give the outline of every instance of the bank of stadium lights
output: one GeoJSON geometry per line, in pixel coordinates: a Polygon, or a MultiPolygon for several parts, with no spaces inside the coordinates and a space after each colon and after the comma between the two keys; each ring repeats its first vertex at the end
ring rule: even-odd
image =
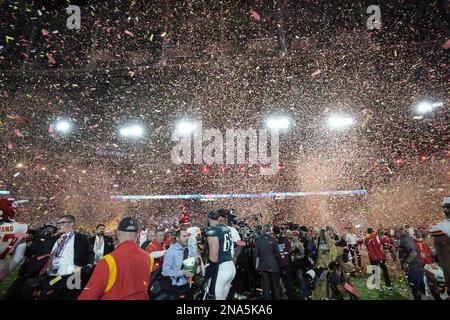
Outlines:
{"type": "Polygon", "coordinates": [[[343,129],[347,128],[351,126],[355,123],[355,120],[351,117],[347,115],[331,115],[328,119],[328,124],[331,129],[343,129]]]}
{"type": "Polygon", "coordinates": [[[121,136],[127,138],[139,138],[143,136],[144,134],[144,130],[143,126],[135,124],[133,125],[126,125],[122,127],[121,127],[119,131],[121,136]]]}
{"type": "Polygon", "coordinates": [[[272,116],[274,117],[269,117],[266,121],[266,125],[268,129],[283,130],[285,130],[289,128],[291,123],[291,121],[289,117],[285,116],[272,116]]]}
{"type": "Polygon", "coordinates": [[[175,131],[180,135],[188,135],[192,133],[196,128],[195,124],[193,121],[183,120],[177,123],[175,131]]]}
{"type": "Polygon", "coordinates": [[[441,102],[434,102],[427,100],[423,100],[425,101],[420,101],[416,106],[416,110],[415,110],[418,115],[414,118],[416,119],[420,119],[425,115],[430,114],[437,108],[443,106],[443,103],[441,102]]]}
{"type": "Polygon", "coordinates": [[[65,134],[71,131],[72,126],[70,122],[68,120],[60,119],[61,120],[57,120],[55,124],[55,130],[60,133],[65,134]]]}

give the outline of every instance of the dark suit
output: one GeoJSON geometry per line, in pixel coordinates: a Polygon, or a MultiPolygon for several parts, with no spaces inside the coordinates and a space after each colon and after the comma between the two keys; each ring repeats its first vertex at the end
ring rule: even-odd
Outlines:
{"type": "Polygon", "coordinates": [[[262,282],[264,293],[264,300],[279,300],[281,297],[280,282],[280,270],[278,261],[281,257],[277,241],[272,236],[267,234],[264,234],[256,238],[255,244],[254,259],[256,269],[262,273],[262,282]]]}
{"type": "MultiPolygon", "coordinates": [[[[104,249],[103,256],[108,254],[114,251],[115,247],[114,243],[113,238],[108,236],[104,236],[104,249]]],[[[94,247],[95,241],[96,236],[91,236],[93,237],[89,237],[89,241],[92,248],[94,247]]]]}
{"type": "MultiPolygon", "coordinates": [[[[87,235],[75,232],[74,239],[74,265],[77,266],[82,267],[81,276],[82,283],[81,285],[81,289],[68,289],[66,283],[70,275],[61,277],[63,278],[55,284],[51,286],[49,283],[54,277],[48,275],[42,276],[40,284],[41,292],[39,298],[43,300],[65,300],[76,299],[81,292],[81,290],[87,282],[87,278],[91,271],[94,260],[94,254],[87,235]]],[[[58,236],[52,237],[43,243],[41,253],[40,251],[40,256],[47,254],[50,255],[54,246],[55,242],[59,239],[60,235],[56,235],[58,236]]],[[[40,260],[40,261],[36,266],[41,270],[45,265],[49,257],[40,260]]]]}

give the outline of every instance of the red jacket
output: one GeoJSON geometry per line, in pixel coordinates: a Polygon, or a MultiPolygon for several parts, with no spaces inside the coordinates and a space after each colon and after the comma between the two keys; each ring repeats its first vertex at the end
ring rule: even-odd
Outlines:
{"type": "Polygon", "coordinates": [[[371,233],[373,234],[368,235],[363,239],[358,240],[357,243],[360,244],[364,241],[364,243],[366,247],[368,252],[369,258],[372,261],[381,261],[386,259],[386,258],[381,246],[382,243],[388,243],[390,242],[388,238],[386,238],[382,237],[381,239],[378,237],[376,233],[371,233]]]}
{"type": "Polygon", "coordinates": [[[418,255],[418,257],[422,263],[424,265],[433,263],[433,260],[431,252],[426,240],[422,240],[420,241],[416,239],[414,239],[414,240],[418,255]]]}
{"type": "Polygon", "coordinates": [[[150,300],[146,289],[148,289],[153,259],[133,241],[126,241],[121,244],[111,253],[103,257],[96,266],[93,274],[86,286],[77,300],[150,300]],[[115,268],[111,266],[111,261],[115,261],[115,268]]]}
{"type": "MultiPolygon", "coordinates": [[[[156,251],[163,251],[166,249],[164,244],[165,243],[161,244],[155,241],[153,241],[144,249],[150,254],[156,251]]],[[[153,271],[155,271],[159,269],[163,264],[163,261],[164,257],[161,257],[154,260],[154,264],[153,271]]]]}

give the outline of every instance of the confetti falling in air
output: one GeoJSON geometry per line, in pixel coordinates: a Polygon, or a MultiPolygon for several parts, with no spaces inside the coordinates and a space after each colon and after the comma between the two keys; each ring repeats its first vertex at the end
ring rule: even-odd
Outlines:
{"type": "Polygon", "coordinates": [[[3,148],[0,166],[1,189],[10,190],[15,197],[29,199],[18,216],[35,227],[64,212],[74,214],[85,227],[117,220],[124,212],[136,216],[144,224],[170,222],[178,216],[177,201],[111,201],[112,195],[170,195],[288,193],[301,191],[315,193],[325,190],[367,190],[367,194],[344,197],[330,194],[325,196],[200,199],[183,200],[195,219],[202,220],[205,213],[219,206],[234,207],[240,217],[260,215],[258,223],[293,220],[315,226],[330,224],[338,227],[349,222],[360,225],[362,230],[370,225],[404,222],[414,225],[427,224],[442,218],[441,198],[450,192],[448,181],[449,147],[448,50],[450,45],[443,20],[436,21],[448,13],[430,3],[391,2],[382,11],[382,29],[367,30],[364,8],[357,2],[279,1],[264,6],[260,1],[155,1],[96,1],[82,6],[81,30],[65,29],[65,7],[56,3],[43,6],[30,2],[27,10],[20,10],[13,0],[3,3],[0,24],[0,141],[3,148]],[[224,133],[227,128],[243,129],[264,127],[269,116],[282,114],[291,120],[289,127],[280,134],[279,171],[274,177],[262,177],[260,164],[174,164],[171,159],[172,133],[181,119],[202,120],[204,129],[215,128],[224,133]],[[125,139],[121,134],[122,127],[131,124],[143,125],[145,133],[139,140],[125,139]],[[335,114],[352,116],[353,125],[337,130],[330,127],[329,118],[335,114]],[[416,114],[416,107],[428,99],[441,104],[428,114],[416,114]]]}
{"type": "Polygon", "coordinates": [[[56,60],[54,58],[52,53],[48,53],[47,55],[48,59],[51,64],[56,64],[56,60]]]}
{"type": "Polygon", "coordinates": [[[22,133],[19,129],[14,129],[14,133],[15,133],[17,137],[24,137],[22,133]]]}
{"type": "Polygon", "coordinates": [[[450,47],[450,39],[448,39],[444,44],[443,42],[442,48],[447,49],[449,49],[450,47]]]}
{"type": "Polygon", "coordinates": [[[259,15],[255,10],[251,9],[250,12],[250,16],[254,19],[258,21],[262,20],[261,19],[260,13],[259,15]]]}
{"type": "Polygon", "coordinates": [[[317,75],[321,74],[321,70],[318,70],[314,71],[311,75],[312,77],[319,76],[317,75]]]}

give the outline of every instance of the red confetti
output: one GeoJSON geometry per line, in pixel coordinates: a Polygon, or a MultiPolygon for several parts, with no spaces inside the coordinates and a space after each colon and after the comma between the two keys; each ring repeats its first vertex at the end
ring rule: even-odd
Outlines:
{"type": "Polygon", "coordinates": [[[7,150],[12,150],[13,148],[13,144],[12,143],[8,143],[7,148],[9,149],[7,150]]]}
{"type": "Polygon", "coordinates": [[[56,61],[51,53],[48,53],[47,55],[48,59],[51,64],[56,64],[56,61]]]}
{"type": "Polygon", "coordinates": [[[15,116],[14,119],[16,123],[17,124],[21,124],[25,123],[25,119],[24,121],[23,117],[19,116],[15,116]]]}
{"type": "Polygon", "coordinates": [[[94,129],[100,126],[98,125],[100,124],[97,124],[89,126],[89,129],[94,129]]]}
{"type": "Polygon", "coordinates": [[[55,126],[52,124],[50,124],[48,130],[49,133],[53,133],[55,126]]]}
{"type": "Polygon", "coordinates": [[[3,95],[6,99],[7,98],[9,97],[7,89],[4,89],[3,91],[3,95]]]}
{"type": "Polygon", "coordinates": [[[132,36],[133,36],[135,35],[131,32],[127,30],[125,30],[125,34],[132,36]]]}
{"type": "Polygon", "coordinates": [[[450,39],[448,39],[442,46],[442,48],[447,49],[449,49],[450,47],[450,39]]]}
{"type": "Polygon", "coordinates": [[[23,137],[23,135],[20,130],[16,129],[14,129],[14,133],[19,137],[23,137]]]}
{"type": "Polygon", "coordinates": [[[259,14],[255,11],[252,9],[251,8],[250,15],[253,19],[254,19],[258,21],[260,21],[261,17],[260,14],[259,14]]]}
{"type": "Polygon", "coordinates": [[[42,33],[44,36],[48,36],[49,35],[49,31],[45,29],[42,29],[42,33]]]}
{"type": "Polygon", "coordinates": [[[314,77],[320,74],[321,74],[321,70],[319,70],[321,69],[317,70],[310,75],[313,77],[314,77]]]}

